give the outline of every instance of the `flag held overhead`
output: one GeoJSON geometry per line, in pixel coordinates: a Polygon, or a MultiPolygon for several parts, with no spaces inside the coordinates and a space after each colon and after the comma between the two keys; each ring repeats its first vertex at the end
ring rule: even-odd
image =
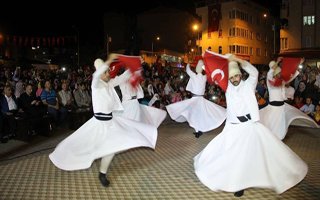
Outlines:
{"type": "Polygon", "coordinates": [[[132,86],[135,87],[143,80],[141,73],[142,68],[141,64],[142,62],[142,58],[139,56],[135,56],[119,55],[118,58],[118,60],[121,64],[123,66],[131,71],[132,75],[129,81],[132,86]]]}
{"type": "Polygon", "coordinates": [[[284,57],[282,60],[281,72],[281,76],[284,81],[286,82],[290,80],[297,70],[299,66],[303,60],[302,58],[284,57]]]}
{"type": "Polygon", "coordinates": [[[140,56],[131,56],[123,55],[119,55],[118,58],[119,62],[122,63],[125,68],[129,69],[132,73],[136,71],[141,69],[141,61],[142,61],[140,56]]]}
{"type": "Polygon", "coordinates": [[[205,65],[205,70],[207,75],[207,79],[210,84],[214,83],[218,85],[222,90],[226,91],[228,84],[228,56],[226,55],[222,55],[206,50],[203,56],[203,60],[205,65]]]}

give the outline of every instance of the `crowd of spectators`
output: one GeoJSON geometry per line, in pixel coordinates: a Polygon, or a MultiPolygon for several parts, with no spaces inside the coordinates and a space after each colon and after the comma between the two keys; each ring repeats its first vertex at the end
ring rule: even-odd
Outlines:
{"type": "MultiPolygon", "coordinates": [[[[11,138],[15,137],[20,122],[23,121],[27,126],[28,134],[36,134],[55,127],[66,126],[70,128],[69,121],[74,122],[73,116],[79,117],[80,125],[92,115],[91,92],[91,76],[94,71],[94,67],[86,67],[76,70],[50,70],[31,68],[26,69],[18,67],[14,68],[16,69],[0,67],[0,90],[1,94],[0,135],[1,142],[6,142],[11,138]],[[39,124],[47,128],[40,129],[39,124]]],[[[166,105],[180,101],[191,97],[191,93],[185,90],[189,78],[186,73],[184,68],[173,67],[168,64],[164,66],[160,63],[156,63],[150,66],[146,63],[142,63],[144,80],[141,83],[144,93],[144,99],[139,99],[140,103],[159,108],[164,109],[166,105]]],[[[299,75],[291,84],[286,86],[287,103],[291,104],[307,114],[320,124],[320,69],[307,66],[301,70],[299,75]]],[[[268,104],[268,92],[266,84],[266,78],[267,70],[261,69],[256,90],[256,96],[260,109],[268,104]]],[[[224,92],[218,86],[207,84],[204,97],[209,100],[215,103],[225,107],[226,105],[224,92]]]]}

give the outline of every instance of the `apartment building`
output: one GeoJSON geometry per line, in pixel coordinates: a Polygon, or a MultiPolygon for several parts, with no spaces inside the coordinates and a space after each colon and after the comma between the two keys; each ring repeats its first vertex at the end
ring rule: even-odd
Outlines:
{"type": "Polygon", "coordinates": [[[196,10],[197,15],[201,16],[201,32],[198,43],[202,52],[209,48],[213,51],[221,54],[232,53],[257,65],[261,64],[266,65],[278,52],[278,38],[279,34],[275,28],[275,22],[274,17],[271,16],[268,8],[266,8],[249,0],[217,0],[215,1],[199,1],[196,10]]]}

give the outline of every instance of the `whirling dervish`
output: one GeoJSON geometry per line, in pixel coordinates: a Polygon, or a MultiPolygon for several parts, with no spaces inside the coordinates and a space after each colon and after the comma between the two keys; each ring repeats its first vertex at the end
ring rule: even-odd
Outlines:
{"type": "Polygon", "coordinates": [[[319,128],[316,122],[310,117],[306,114],[302,112],[298,109],[286,103],[285,102],[286,98],[285,93],[285,85],[291,82],[299,73],[297,69],[299,64],[303,63],[304,59],[298,58],[278,58],[277,62],[272,61],[268,64],[270,68],[267,74],[267,85],[269,96],[269,105],[260,110],[260,122],[270,129],[272,133],[276,135],[281,140],[285,138],[289,125],[293,125],[307,127],[319,128]]]}
{"type": "Polygon", "coordinates": [[[95,159],[101,158],[99,173],[98,177],[102,185],[105,187],[109,186],[110,182],[107,178],[107,174],[109,166],[114,156],[118,153],[132,148],[141,147],[148,147],[154,149],[156,145],[157,137],[157,131],[156,127],[132,120],[119,116],[113,116],[113,112],[123,109],[122,105],[114,87],[129,78],[131,74],[128,69],[120,76],[110,79],[109,70],[110,63],[116,59],[117,55],[111,54],[107,62],[103,62],[101,59],[97,59],[94,64],[97,70],[93,73],[92,86],[92,99],[94,116],[73,133],[57,145],[54,151],[48,156],[53,164],[60,169],[68,171],[86,169],[91,166],[95,159]]]}
{"type": "MultiPolygon", "coordinates": [[[[120,83],[119,86],[121,91],[122,97],[122,105],[124,109],[120,111],[115,112],[115,115],[119,115],[124,117],[130,119],[145,123],[154,126],[158,128],[165,118],[167,114],[166,111],[150,106],[144,105],[139,103],[138,99],[144,98],[144,93],[139,81],[133,81],[133,76],[135,80],[136,79],[142,79],[141,71],[143,67],[133,67],[137,70],[133,71],[134,75],[126,80],[120,83]]],[[[121,61],[121,58],[130,59],[134,59],[138,60],[142,59],[138,56],[126,56],[122,55],[119,60],[121,61]]]]}
{"type": "Polygon", "coordinates": [[[199,138],[203,133],[214,129],[218,127],[225,121],[226,117],[226,111],[223,107],[212,102],[208,100],[203,97],[205,91],[207,76],[202,74],[204,65],[203,61],[199,60],[196,66],[196,74],[190,68],[190,63],[186,67],[186,71],[190,78],[187,84],[186,90],[192,92],[192,98],[174,103],[166,106],[167,111],[172,119],[178,122],[187,122],[195,131],[194,133],[196,138],[199,138]]]}

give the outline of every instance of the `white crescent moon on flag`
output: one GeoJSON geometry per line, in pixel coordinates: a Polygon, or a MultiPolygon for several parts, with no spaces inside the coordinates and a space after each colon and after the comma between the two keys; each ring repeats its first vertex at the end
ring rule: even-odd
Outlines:
{"type": "Polygon", "coordinates": [[[114,71],[115,67],[114,64],[112,67],[111,65],[110,71],[114,71]]]}
{"type": "Polygon", "coordinates": [[[220,81],[223,80],[224,76],[225,76],[223,71],[220,69],[215,69],[211,74],[211,78],[213,82],[214,78],[217,74],[221,74],[221,78],[220,81]]]}

